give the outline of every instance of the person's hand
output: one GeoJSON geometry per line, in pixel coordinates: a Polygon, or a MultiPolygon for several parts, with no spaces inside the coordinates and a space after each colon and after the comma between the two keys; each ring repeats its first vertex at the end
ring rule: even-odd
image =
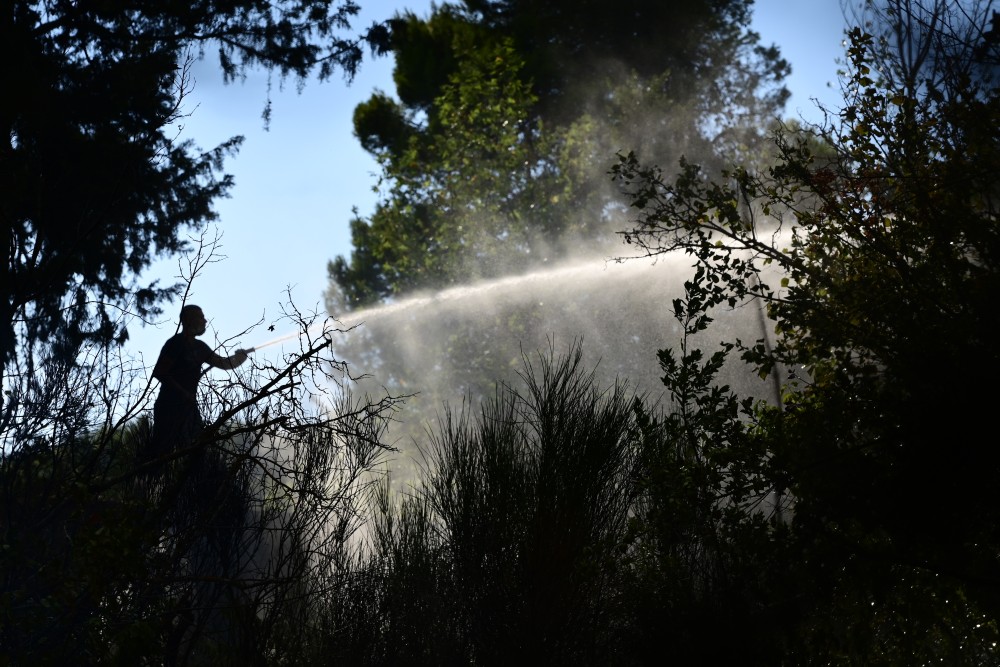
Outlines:
{"type": "Polygon", "coordinates": [[[235,364],[239,365],[243,363],[247,360],[249,352],[243,349],[239,349],[235,351],[234,356],[235,364]]]}

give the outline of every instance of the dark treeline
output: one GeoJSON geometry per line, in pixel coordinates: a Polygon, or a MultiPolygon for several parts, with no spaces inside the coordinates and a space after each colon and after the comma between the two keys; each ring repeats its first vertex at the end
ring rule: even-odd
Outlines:
{"type": "MultiPolygon", "coordinates": [[[[985,381],[997,375],[1000,129],[998,14],[979,0],[885,0],[862,5],[846,41],[843,105],[818,126],[762,126],[756,113],[781,102],[782,61],[746,30],[750,2],[684,3],[662,52],[645,49],[670,3],[629,3],[572,14],[561,3],[473,2],[439,8],[426,20],[406,15],[367,33],[372,46],[396,54],[399,101],[377,96],[357,111],[359,138],[382,160],[387,195],[370,221],[355,220],[355,253],[331,264],[331,305],[352,307],[489,274],[519,254],[568,252],[569,239],[602,245],[616,231],[626,255],[685,254],[693,266],[680,298],[647,306],[669,310],[677,322],[677,346],[648,353],[660,370],[666,401],[634,393],[627,378],[605,385],[583,360],[582,343],[524,352],[514,378],[492,371],[510,365],[460,341],[428,341],[428,352],[476,366],[459,388],[470,400],[413,439],[424,456],[419,482],[402,493],[379,473],[396,398],[352,398],[351,372],[292,304],[287,314],[302,331],[302,350],[282,363],[204,377],[199,397],[206,426],[193,441],[151,460],[147,386],[115,347],[126,320],[112,317],[114,306],[146,315],[164,294],[120,281],[211,216],[210,202],[226,189],[217,154],[162,142],[185,89],[173,74],[191,45],[220,38],[228,74],[256,64],[297,75],[355,65],[360,43],[332,37],[352,13],[351,6],[210,7],[171,14],[16,2],[3,25],[5,47],[34,57],[6,60],[5,77],[23,96],[5,96],[5,215],[10,236],[0,467],[0,664],[222,665],[227,664],[996,664],[1000,613],[1000,457],[991,442],[993,395],[985,381]],[[585,138],[600,121],[638,127],[624,111],[631,103],[672,116],[666,126],[689,137],[674,153],[663,135],[617,157],[585,138]],[[760,304],[776,337],[698,348],[720,311],[747,303],[760,304]],[[52,154],[59,141],[103,156],[105,145],[136,149],[134,181],[52,154]],[[733,392],[722,371],[734,362],[781,385],[780,399],[762,403],[733,392]],[[106,208],[57,206],[51,193],[75,166],[106,208]],[[578,76],[581,68],[619,78],[594,107],[578,76]],[[108,86],[100,106],[51,102],[96,90],[108,86]],[[567,228],[573,210],[600,201],[587,228],[567,228]],[[698,48],[706,43],[741,61],[733,71],[698,48]],[[539,228],[526,210],[545,201],[539,228]],[[590,160],[604,158],[600,191],[590,160]]],[[[374,340],[359,358],[388,379],[401,377],[386,341],[374,340]]],[[[496,336],[514,338],[531,313],[506,319],[496,336]]],[[[190,279],[206,257],[194,255],[190,279]]]]}

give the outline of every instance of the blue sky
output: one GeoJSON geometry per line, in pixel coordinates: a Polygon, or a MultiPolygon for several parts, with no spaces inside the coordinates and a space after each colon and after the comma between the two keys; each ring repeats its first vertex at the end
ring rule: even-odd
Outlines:
{"type": "MultiPolygon", "coordinates": [[[[218,203],[219,222],[209,233],[220,232],[222,261],[209,265],[193,286],[190,302],[200,304],[211,322],[204,339],[212,345],[216,334],[224,339],[264,318],[266,325],[278,317],[288,288],[300,309],[322,309],[322,293],[327,284],[326,263],[335,256],[351,252],[349,224],[354,206],[364,215],[373,210],[375,202],[376,165],[353,137],[352,116],[354,107],[377,89],[392,93],[392,59],[366,59],[351,85],[336,77],[322,84],[311,80],[300,92],[293,82],[272,81],[273,115],[266,131],[261,116],[267,94],[268,75],[252,72],[243,83],[225,85],[209,59],[194,69],[194,87],[189,96],[181,137],[191,138],[203,148],[212,148],[235,134],[246,137],[240,153],[226,164],[236,181],[231,197],[218,203]]],[[[814,98],[835,109],[840,98],[836,72],[843,50],[844,19],[840,0],[756,0],[753,26],[765,44],[776,43],[794,70],[786,83],[792,93],[784,116],[818,120],[814,98]]],[[[167,306],[164,321],[158,326],[131,325],[126,353],[142,357],[150,367],[164,342],[174,331],[179,305],[167,306]]],[[[359,28],[392,15],[396,9],[408,9],[425,16],[432,4],[426,0],[357,0],[362,10],[355,24],[359,28]]],[[[177,272],[177,259],[158,262],[147,275],[171,283],[177,272]]],[[[262,329],[237,343],[250,347],[274,335],[262,329]]]]}

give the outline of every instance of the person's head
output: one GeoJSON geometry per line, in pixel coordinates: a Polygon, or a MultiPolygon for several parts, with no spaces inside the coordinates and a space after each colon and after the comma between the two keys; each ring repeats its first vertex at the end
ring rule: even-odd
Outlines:
{"type": "Polygon", "coordinates": [[[196,336],[203,334],[206,329],[207,321],[201,308],[197,305],[189,304],[183,307],[180,314],[180,319],[183,331],[186,333],[196,336]]]}

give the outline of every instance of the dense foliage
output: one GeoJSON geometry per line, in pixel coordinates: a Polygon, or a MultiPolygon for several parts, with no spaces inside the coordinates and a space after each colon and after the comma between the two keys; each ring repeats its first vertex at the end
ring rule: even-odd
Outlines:
{"type": "Polygon", "coordinates": [[[779,164],[762,173],[735,169],[724,182],[711,182],[692,164],[672,183],[625,155],[614,173],[631,187],[639,221],[626,237],[649,253],[686,250],[701,266],[693,291],[709,300],[764,298],[779,337],[774,347],[746,342],[742,356],[763,373],[791,369],[784,405],[763,410],[760,434],[769,457],[769,479],[792,498],[792,537],[808,592],[798,603],[798,614],[807,620],[803,656],[894,662],[916,655],[974,664],[994,661],[1000,578],[995,488],[1000,479],[1000,459],[990,444],[992,392],[977,389],[1000,368],[996,343],[999,244],[995,177],[1000,161],[997,41],[987,28],[997,20],[984,3],[894,1],[872,5],[872,33],[856,27],[849,35],[845,104],[834,124],[813,129],[813,137],[778,136],[779,164]],[[761,278],[761,266],[780,266],[780,286],[761,278]]]}
{"type": "Polygon", "coordinates": [[[720,2],[648,2],[639,0],[618,5],[596,2],[471,2],[441,5],[425,20],[408,13],[393,20],[390,45],[396,60],[394,76],[398,100],[379,92],[355,111],[355,129],[362,145],[380,161],[385,196],[371,217],[352,221],[354,251],[350,258],[338,257],[329,267],[341,308],[369,305],[387,297],[512,273],[568,255],[579,241],[606,243],[611,231],[608,215],[617,201],[605,178],[607,159],[624,146],[642,145],[648,158],[671,162],[684,153],[721,155],[747,149],[788,95],[779,85],[788,68],[775,49],[759,46],[757,35],[748,30],[750,3],[743,0],[720,2]]]}
{"type": "MultiPolygon", "coordinates": [[[[708,467],[690,465],[704,453],[703,440],[684,438],[683,428],[708,427],[719,437],[739,429],[737,403],[726,400],[702,414],[700,423],[654,418],[625,382],[602,388],[583,365],[581,348],[576,344],[564,353],[547,352],[525,357],[517,386],[504,384],[479,412],[447,415],[426,444],[427,466],[421,483],[409,496],[393,496],[387,487],[378,499],[379,511],[371,525],[370,550],[357,571],[360,576],[329,600],[329,660],[365,664],[506,664],[532,662],[551,664],[662,664],[667,656],[682,664],[769,664],[779,654],[771,625],[780,622],[780,610],[759,592],[774,570],[774,555],[762,547],[772,543],[764,513],[754,514],[750,502],[723,508],[717,502],[728,486],[723,475],[703,476],[708,467]]],[[[690,397],[712,400],[711,373],[705,373],[685,385],[690,397]]],[[[760,501],[756,494],[744,494],[743,500],[760,501]]]]}

